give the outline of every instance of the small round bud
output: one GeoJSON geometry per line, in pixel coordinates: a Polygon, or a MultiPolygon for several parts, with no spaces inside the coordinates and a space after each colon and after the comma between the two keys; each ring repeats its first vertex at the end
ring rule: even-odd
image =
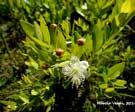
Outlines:
{"type": "Polygon", "coordinates": [[[83,39],[82,37],[78,39],[77,42],[79,46],[80,46],[84,45],[85,41],[86,41],[84,37],[83,39]]]}
{"type": "Polygon", "coordinates": [[[41,67],[43,69],[48,69],[49,67],[49,65],[44,63],[41,67]]]}
{"type": "Polygon", "coordinates": [[[54,30],[57,28],[57,24],[54,23],[49,26],[54,30]]]}
{"type": "Polygon", "coordinates": [[[62,55],[63,57],[64,51],[64,50],[60,48],[59,48],[57,49],[56,50],[56,55],[61,57],[62,55]]]}

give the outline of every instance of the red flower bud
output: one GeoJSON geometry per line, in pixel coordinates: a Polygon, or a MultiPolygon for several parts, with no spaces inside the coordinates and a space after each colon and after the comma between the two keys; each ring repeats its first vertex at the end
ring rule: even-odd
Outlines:
{"type": "Polygon", "coordinates": [[[44,63],[41,67],[43,69],[48,69],[49,67],[49,65],[44,63]]]}
{"type": "Polygon", "coordinates": [[[77,42],[79,46],[80,46],[84,45],[85,41],[86,41],[84,37],[83,39],[82,37],[78,39],[77,42]]]}
{"type": "Polygon", "coordinates": [[[57,48],[59,49],[55,49],[57,50],[55,51],[57,56],[61,56],[59,57],[63,56],[64,52],[64,50],[60,48],[57,48]]]}

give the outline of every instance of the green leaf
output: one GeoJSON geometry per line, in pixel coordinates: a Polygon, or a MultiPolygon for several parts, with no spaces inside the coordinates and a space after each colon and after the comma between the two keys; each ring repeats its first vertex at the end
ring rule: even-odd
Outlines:
{"type": "Polygon", "coordinates": [[[130,87],[134,89],[135,89],[135,85],[132,83],[130,83],[130,87]]]}
{"type": "Polygon", "coordinates": [[[0,87],[4,85],[7,81],[6,78],[1,78],[0,81],[0,87]]]}
{"type": "Polygon", "coordinates": [[[93,29],[94,29],[94,36],[93,34],[94,38],[93,36],[94,43],[94,47],[96,51],[97,50],[102,46],[104,38],[103,31],[104,31],[103,28],[103,21],[102,23],[99,19],[96,25],[95,25],[93,29]]]}
{"type": "Polygon", "coordinates": [[[125,66],[125,63],[123,61],[122,63],[116,64],[110,68],[109,68],[107,76],[108,80],[116,79],[123,71],[125,66]]]}
{"type": "MultiPolygon", "coordinates": [[[[38,25],[36,22],[34,27],[32,24],[31,24],[25,21],[21,20],[20,23],[21,21],[21,25],[25,32],[32,41],[33,41],[37,44],[43,47],[48,47],[48,45],[46,44],[47,42],[49,45],[50,41],[50,36],[47,35],[49,35],[48,32],[49,34],[48,27],[46,26],[44,27],[43,26],[43,24],[42,22],[41,25],[43,27],[42,29],[41,27],[42,30],[41,31],[40,30],[39,26],[38,25]],[[40,39],[42,39],[42,35],[41,32],[44,29],[45,27],[44,32],[46,32],[45,35],[46,33],[46,38],[43,38],[47,40],[45,41],[46,43],[44,43],[45,42],[40,39]],[[37,29],[36,30],[34,33],[33,29],[37,29]],[[34,37],[37,35],[38,38],[34,37]]],[[[44,34],[43,35],[44,37],[44,34]]]]}
{"type": "Polygon", "coordinates": [[[56,48],[60,48],[65,49],[66,47],[66,41],[61,31],[58,30],[58,33],[56,39],[56,48]]]}
{"type": "Polygon", "coordinates": [[[70,31],[69,30],[69,22],[67,21],[63,21],[62,23],[62,27],[66,34],[68,35],[70,31]]]}
{"type": "Polygon", "coordinates": [[[101,83],[100,88],[105,89],[108,87],[108,84],[102,84],[101,83]]]}
{"type": "Polygon", "coordinates": [[[14,8],[14,0],[6,0],[8,1],[8,5],[12,8],[14,8]]]}
{"type": "Polygon", "coordinates": [[[24,75],[22,79],[23,79],[23,81],[27,84],[32,84],[32,82],[28,76],[24,75]]]}
{"type": "Polygon", "coordinates": [[[93,51],[93,41],[91,36],[89,35],[86,36],[86,41],[84,45],[85,51],[85,52],[89,53],[93,51]]]}
{"type": "Polygon", "coordinates": [[[31,37],[30,39],[36,43],[37,44],[45,48],[48,48],[49,46],[41,40],[37,39],[38,38],[31,37]]]}
{"type": "Polygon", "coordinates": [[[36,69],[40,68],[39,67],[37,62],[36,64],[36,61],[30,57],[29,56],[29,61],[26,61],[25,64],[36,69]]]}
{"type": "Polygon", "coordinates": [[[112,87],[108,87],[110,88],[105,89],[106,94],[107,93],[114,92],[115,89],[112,87]]]}
{"type": "Polygon", "coordinates": [[[130,55],[131,51],[131,46],[128,46],[127,49],[127,51],[130,55]]]}
{"type": "Polygon", "coordinates": [[[50,112],[51,110],[51,106],[48,106],[46,110],[46,112],[50,112]]]}
{"type": "Polygon", "coordinates": [[[20,99],[25,103],[23,104],[28,104],[29,102],[29,98],[27,94],[23,91],[20,91],[20,94],[18,95],[20,99]]]}
{"type": "Polygon", "coordinates": [[[23,20],[20,21],[22,27],[26,34],[30,37],[34,37],[35,36],[35,32],[33,31],[34,29],[34,25],[31,24],[23,20]]]}
{"type": "Polygon", "coordinates": [[[65,61],[63,62],[62,62],[58,64],[53,65],[52,67],[63,67],[69,64],[71,62],[69,61],[65,61]]]}
{"type": "Polygon", "coordinates": [[[82,45],[81,47],[76,44],[72,44],[71,50],[71,54],[76,56],[80,58],[82,56],[83,52],[82,47],[83,49],[82,45]]]}
{"type": "Polygon", "coordinates": [[[39,93],[35,90],[31,90],[31,94],[34,96],[35,96],[39,93]]]}
{"type": "Polygon", "coordinates": [[[9,98],[10,99],[16,100],[20,99],[18,95],[19,94],[12,94],[14,95],[10,95],[9,98]]]}
{"type": "Polygon", "coordinates": [[[36,36],[38,39],[43,40],[42,37],[42,31],[41,33],[40,26],[36,23],[38,22],[34,22],[34,24],[36,36]]]}
{"type": "Polygon", "coordinates": [[[26,38],[26,39],[23,43],[26,45],[24,46],[31,48],[34,52],[38,54],[39,53],[37,49],[38,49],[33,41],[28,38],[26,38]]]}
{"type": "Polygon", "coordinates": [[[50,33],[51,41],[51,45],[53,45],[56,49],[56,45],[57,35],[57,30],[50,29],[50,33]]]}
{"type": "Polygon", "coordinates": [[[0,104],[1,103],[5,105],[8,105],[6,106],[12,110],[16,110],[17,106],[16,102],[12,101],[10,101],[0,100],[0,104]]]}
{"type": "Polygon", "coordinates": [[[29,103],[29,99],[28,98],[23,96],[19,96],[19,98],[25,103],[23,104],[28,104],[29,103]]]}
{"type": "Polygon", "coordinates": [[[116,15],[115,18],[116,25],[119,26],[120,25],[119,16],[120,15],[116,15]]]}
{"type": "Polygon", "coordinates": [[[125,85],[126,83],[126,81],[124,80],[116,80],[114,83],[114,85],[118,86],[122,86],[121,87],[125,85]]]}
{"type": "Polygon", "coordinates": [[[54,103],[54,95],[52,96],[48,99],[46,101],[46,99],[41,97],[41,99],[43,102],[45,106],[52,106],[54,103]]]}
{"type": "Polygon", "coordinates": [[[121,11],[123,13],[130,13],[135,12],[135,0],[124,0],[126,1],[122,4],[121,11]]]}
{"type": "MultiPolygon", "coordinates": [[[[126,20],[127,22],[127,15],[123,13],[121,13],[114,16],[116,26],[119,28],[122,27],[120,28],[122,28],[125,23],[126,20]]],[[[113,24],[113,23],[112,22],[112,24],[113,24]]],[[[114,24],[114,26],[115,26],[115,25],[114,24]]],[[[115,30],[116,30],[116,29],[115,28],[115,30]]],[[[119,30],[120,30],[121,29],[119,29],[119,30]]]]}
{"type": "Polygon", "coordinates": [[[41,15],[40,18],[40,28],[43,35],[43,41],[49,44],[50,44],[50,31],[49,33],[48,27],[43,17],[41,15]]]}
{"type": "Polygon", "coordinates": [[[109,75],[107,79],[110,80],[116,79],[116,78],[120,76],[120,72],[118,71],[117,71],[111,75],[109,75]]]}
{"type": "Polygon", "coordinates": [[[100,14],[101,15],[103,15],[109,11],[112,7],[114,3],[114,0],[109,0],[111,1],[105,1],[103,5],[102,4],[102,8],[100,14]]]}

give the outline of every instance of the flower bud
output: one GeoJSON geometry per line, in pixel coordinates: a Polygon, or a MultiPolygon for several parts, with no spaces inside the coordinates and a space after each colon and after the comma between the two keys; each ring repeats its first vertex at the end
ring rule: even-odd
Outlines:
{"type": "Polygon", "coordinates": [[[57,50],[55,51],[57,56],[61,56],[59,57],[63,56],[64,52],[64,50],[60,48],[57,48],[59,49],[55,49],[57,50]]]}
{"type": "Polygon", "coordinates": [[[54,23],[50,25],[51,29],[55,30],[57,28],[57,24],[54,23]]]}
{"type": "Polygon", "coordinates": [[[83,46],[86,40],[84,39],[86,38],[82,38],[82,37],[78,39],[77,42],[79,46],[83,46]]]}

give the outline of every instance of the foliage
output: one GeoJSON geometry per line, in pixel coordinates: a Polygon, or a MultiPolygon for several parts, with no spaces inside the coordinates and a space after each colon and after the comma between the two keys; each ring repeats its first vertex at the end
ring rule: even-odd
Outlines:
{"type": "MultiPolygon", "coordinates": [[[[132,19],[135,13],[135,10],[133,6],[135,0],[112,0],[108,1],[104,0],[96,0],[98,1],[90,0],[83,1],[71,0],[56,1],[50,0],[8,0],[4,1],[0,1],[2,8],[6,7],[5,11],[13,15],[10,22],[5,23],[2,17],[2,26],[0,29],[1,40],[0,41],[4,45],[0,48],[5,50],[1,57],[5,55],[4,59],[1,59],[2,65],[1,64],[0,85],[0,102],[3,106],[5,111],[12,111],[21,112],[30,111],[34,112],[39,111],[59,111],[63,108],[57,100],[57,98],[61,99],[65,98],[59,92],[71,90],[78,94],[74,96],[79,100],[73,102],[81,102],[80,108],[85,112],[98,111],[96,108],[96,101],[100,101],[106,99],[110,99],[114,97],[120,98],[125,97],[135,97],[126,93],[121,93],[121,90],[127,89],[129,84],[133,91],[134,89],[134,84],[125,79],[123,72],[129,69],[133,69],[135,66],[135,62],[134,50],[124,38],[128,35],[124,32],[130,32],[130,26],[128,26],[128,22],[132,19]],[[17,47],[11,49],[7,40],[11,38],[14,33],[9,37],[8,25],[13,28],[12,24],[16,26],[17,31],[13,37],[17,38],[21,34],[26,37],[19,42],[17,47]],[[17,78],[18,72],[11,72],[15,67],[18,71],[19,64],[22,64],[25,69],[18,80],[17,78]],[[13,79],[10,84],[6,84],[6,77],[13,79]],[[6,65],[5,65],[8,60],[7,69],[4,69],[6,65]],[[18,21],[12,21],[13,18],[18,21]],[[6,57],[10,57],[7,61],[6,57]],[[9,60],[13,58],[13,62],[9,60]],[[9,63],[13,63],[11,67],[9,63]],[[17,53],[13,50],[16,49],[17,53]],[[22,60],[19,58],[22,57],[22,60]]],[[[72,112],[76,112],[80,111],[78,106],[78,111],[72,107],[72,112]]],[[[110,111],[111,107],[107,107],[107,111],[110,111]]],[[[14,28],[13,32],[15,32],[14,28]]],[[[113,107],[114,111],[115,107],[113,107]]]]}

